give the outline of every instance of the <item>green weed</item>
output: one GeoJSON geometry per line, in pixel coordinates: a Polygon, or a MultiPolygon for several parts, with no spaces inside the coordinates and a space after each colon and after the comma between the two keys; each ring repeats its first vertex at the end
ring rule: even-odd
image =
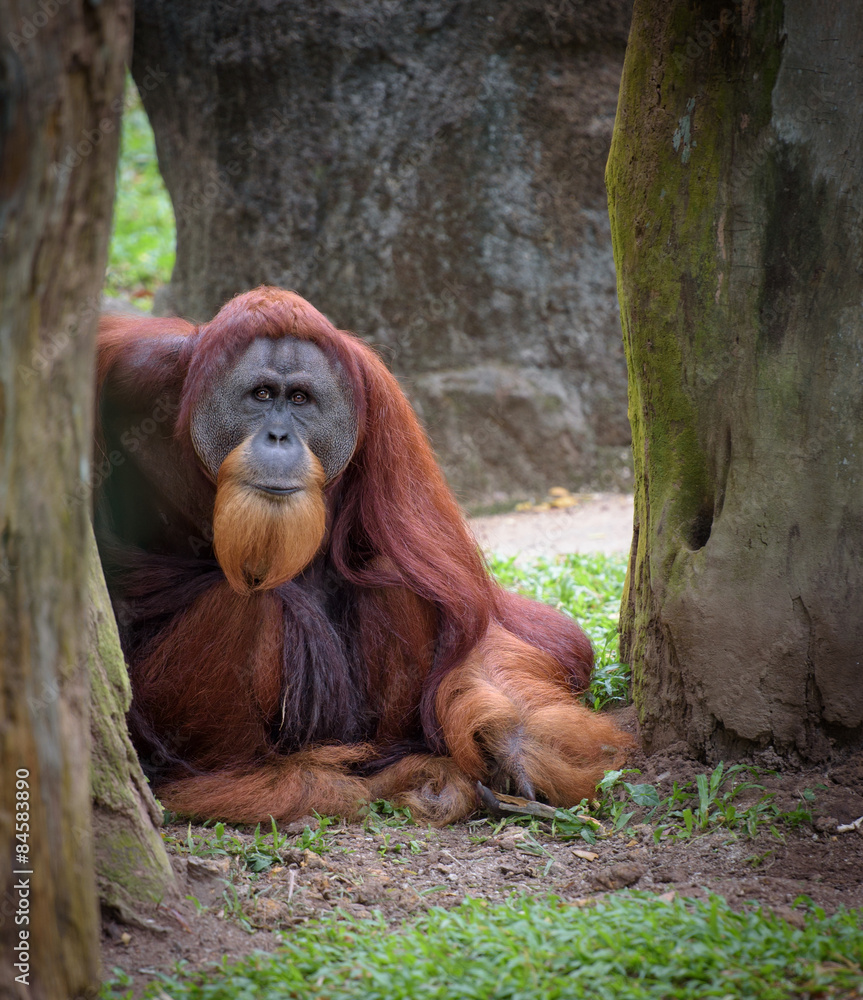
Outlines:
{"type": "Polygon", "coordinates": [[[663,798],[653,784],[633,781],[640,773],[637,769],[609,770],[598,785],[597,798],[566,809],[558,808],[550,821],[516,815],[497,820],[482,819],[469,822],[474,832],[471,840],[481,843],[510,825],[523,826],[532,836],[544,831],[559,840],[581,839],[590,844],[615,833],[630,830],[636,823],[651,826],[656,842],[665,839],[687,839],[718,829],[724,829],[753,839],[766,828],[779,840],[784,840],[784,831],[812,821],[811,807],[816,795],[809,788],[800,793],[800,800],[793,810],[782,811],[775,801],[775,795],[754,781],[739,779],[758,775],[756,769],[742,765],[726,766],[721,762],[711,773],[697,775],[693,781],[683,783],[673,782],[671,792],[663,798]],[[743,806],[738,799],[744,792],[750,801],[743,806]],[[491,824],[491,832],[482,831],[491,824]]]}
{"type": "Polygon", "coordinates": [[[386,800],[376,800],[371,803],[364,820],[364,826],[366,830],[374,834],[378,834],[386,827],[395,828],[416,825],[409,808],[397,806],[386,800]]]}
{"type": "Polygon", "coordinates": [[[709,774],[698,774],[693,781],[682,784],[674,781],[669,795],[662,799],[654,785],[625,780],[640,773],[631,769],[608,772],[599,785],[600,799],[594,811],[599,818],[609,822],[613,831],[625,828],[632,821],[652,825],[656,842],[663,838],[686,839],[719,828],[735,831],[754,839],[765,827],[778,839],[784,839],[780,827],[791,829],[812,821],[811,807],[815,796],[810,789],[802,791],[799,804],[791,811],[782,811],[775,801],[775,795],[756,782],[741,778],[757,776],[757,769],[744,765],[725,766],[721,761],[709,774]],[[744,792],[751,801],[743,806],[738,799],[744,792]]]}
{"type": "Polygon", "coordinates": [[[180,853],[204,858],[224,856],[234,857],[248,871],[254,874],[263,872],[278,864],[286,864],[286,853],[309,850],[321,855],[331,849],[331,838],[327,834],[327,828],[339,821],[331,817],[317,816],[318,828],[314,830],[307,825],[300,836],[292,837],[280,833],[275,822],[271,820],[271,832],[263,834],[259,823],[249,841],[220,821],[213,826],[211,836],[195,836],[190,822],[185,838],[181,840],[166,835],[164,839],[168,845],[180,853]]]}
{"type": "Polygon", "coordinates": [[[225,919],[229,919],[234,921],[248,933],[254,933],[254,929],[252,925],[246,917],[242,907],[242,901],[236,888],[233,883],[227,883],[223,895],[223,899],[224,903],[223,912],[225,919]]]}

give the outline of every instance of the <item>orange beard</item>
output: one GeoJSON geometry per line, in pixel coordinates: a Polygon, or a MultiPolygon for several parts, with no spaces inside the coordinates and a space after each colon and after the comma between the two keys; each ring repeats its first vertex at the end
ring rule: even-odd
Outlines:
{"type": "Polygon", "coordinates": [[[325,533],[326,515],[322,490],[325,474],[317,458],[307,449],[308,465],[303,489],[287,496],[269,495],[249,485],[244,451],[248,442],[243,442],[228,455],[219,469],[213,522],[215,554],[231,587],[240,594],[272,589],[298,575],[312,560],[319,549],[325,533]]]}

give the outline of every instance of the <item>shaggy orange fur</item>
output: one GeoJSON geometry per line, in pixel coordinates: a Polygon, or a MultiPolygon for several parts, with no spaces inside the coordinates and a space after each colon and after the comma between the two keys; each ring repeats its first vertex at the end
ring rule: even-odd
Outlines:
{"type": "Polygon", "coordinates": [[[278,717],[282,675],[280,660],[284,630],[279,599],[269,591],[240,596],[224,579],[203,594],[159,636],[139,662],[132,680],[134,693],[144,688],[153,693],[150,704],[157,717],[146,717],[147,726],[160,725],[168,737],[164,741],[169,752],[195,760],[197,768],[219,767],[227,743],[236,755],[252,760],[257,750],[266,743],[267,721],[278,717]],[[227,714],[223,709],[228,691],[231,698],[231,711],[227,714]],[[205,667],[207,684],[200,683],[202,663],[205,667]],[[218,621],[221,629],[213,630],[212,622],[218,621]]]}
{"type": "Polygon", "coordinates": [[[287,496],[274,496],[257,490],[247,482],[246,461],[247,439],[225,458],[219,471],[213,521],[215,553],[229,583],[238,593],[248,594],[256,590],[269,590],[297,576],[311,561],[320,547],[326,529],[326,512],[322,489],[325,477],[320,461],[306,448],[308,468],[304,489],[287,496]]]}
{"type": "Polygon", "coordinates": [[[446,744],[455,763],[465,774],[486,784],[498,785],[509,777],[522,787],[513,789],[532,796],[539,795],[554,805],[571,805],[592,796],[605,770],[617,765],[630,741],[606,718],[594,714],[578,702],[571,692],[564,670],[556,660],[495,624],[462,665],[444,678],[437,692],[436,707],[446,744]]]}
{"type": "Polygon", "coordinates": [[[368,790],[364,781],[350,774],[348,768],[370,756],[370,748],[363,745],[326,746],[302,750],[287,756],[275,756],[247,768],[229,770],[182,779],[161,788],[158,795],[165,806],[179,813],[189,815],[218,816],[232,823],[252,823],[267,822],[271,816],[285,821],[309,815],[314,811],[322,815],[338,815],[354,819],[368,803],[368,790]]]}
{"type": "Polygon", "coordinates": [[[415,819],[438,826],[442,826],[455,821],[474,811],[479,802],[475,782],[463,772],[452,758],[413,753],[393,764],[367,782],[368,794],[372,801],[380,798],[392,800],[398,805],[408,807],[415,819]]]}

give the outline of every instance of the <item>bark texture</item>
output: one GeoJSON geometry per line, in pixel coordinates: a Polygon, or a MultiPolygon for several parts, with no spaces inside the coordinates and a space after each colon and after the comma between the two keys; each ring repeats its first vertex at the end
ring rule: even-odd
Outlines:
{"type": "Polygon", "coordinates": [[[3,7],[3,114],[0,120],[0,304],[0,769],[0,995],[37,1000],[91,995],[99,983],[99,944],[90,817],[86,613],[89,506],[78,494],[89,484],[92,422],[93,338],[104,271],[113,192],[124,63],[131,32],[131,10],[126,0],[106,0],[101,6],[74,0],[64,4],[8,3],[3,7]],[[30,966],[28,972],[13,965],[12,954],[30,966]]]}
{"type": "Polygon", "coordinates": [[[628,361],[636,480],[635,534],[623,610],[624,645],[634,665],[636,697],[645,736],[652,749],[683,739],[708,759],[767,746],[821,760],[832,742],[858,742],[863,734],[863,223],[863,74],[863,8],[851,0],[700,3],[636,0],[607,175],[622,321],[628,361]]]}
{"type": "Polygon", "coordinates": [[[298,290],[337,323],[370,339],[400,376],[426,424],[452,485],[474,502],[542,491],[546,486],[629,485],[629,428],[626,421],[625,378],[603,178],[629,21],[630,0],[605,0],[592,4],[436,0],[214,4],[197,0],[141,0],[136,6],[134,73],[156,135],[160,164],[177,216],[177,263],[162,311],[208,320],[231,295],[264,282],[298,290]]]}
{"type": "Polygon", "coordinates": [[[91,704],[93,823],[95,865],[99,898],[103,908],[123,922],[151,930],[159,928],[157,907],[177,898],[179,891],[163,842],[156,828],[162,825],[162,813],[151,792],[130,739],[125,719],[131,700],[131,688],[116,625],[95,542],[91,532],[88,557],[89,667],[91,704]]]}

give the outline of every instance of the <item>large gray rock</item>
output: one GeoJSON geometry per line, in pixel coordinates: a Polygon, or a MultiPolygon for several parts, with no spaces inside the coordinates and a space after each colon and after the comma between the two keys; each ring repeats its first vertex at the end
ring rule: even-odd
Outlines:
{"type": "Polygon", "coordinates": [[[160,309],[206,320],[232,295],[262,282],[297,289],[340,326],[356,331],[378,346],[420,411],[451,482],[466,500],[477,502],[541,492],[550,484],[574,487],[627,485],[626,384],[603,177],[630,14],[629,0],[552,5],[534,0],[494,2],[266,2],[204,4],[201,0],[138,0],[134,70],[156,134],[161,167],[178,216],[178,260],[160,309]],[[167,75],[147,90],[146,73],[167,75]]]}

